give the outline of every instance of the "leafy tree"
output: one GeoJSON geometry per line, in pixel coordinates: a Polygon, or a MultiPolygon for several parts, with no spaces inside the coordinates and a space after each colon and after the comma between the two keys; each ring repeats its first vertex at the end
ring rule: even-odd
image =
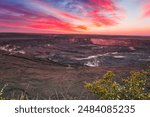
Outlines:
{"type": "Polygon", "coordinates": [[[125,99],[135,100],[150,99],[150,92],[148,92],[146,88],[148,79],[149,72],[143,72],[145,71],[137,72],[131,72],[131,75],[127,78],[122,80],[123,84],[123,85],[120,84],[114,81],[114,79],[113,79],[115,75],[112,71],[108,71],[103,77],[98,80],[91,83],[87,83],[85,84],[85,88],[86,88],[99,96],[100,99],[105,100],[127,100],[125,99]]]}

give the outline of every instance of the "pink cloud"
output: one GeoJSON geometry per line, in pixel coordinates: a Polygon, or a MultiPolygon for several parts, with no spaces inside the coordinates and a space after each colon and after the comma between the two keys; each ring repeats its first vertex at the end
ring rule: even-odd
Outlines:
{"type": "Polygon", "coordinates": [[[148,4],[144,4],[141,11],[142,15],[142,18],[145,18],[150,17],[150,3],[146,3],[148,4]]]}
{"type": "Polygon", "coordinates": [[[4,26],[17,27],[25,27],[23,25],[14,23],[1,22],[0,21],[0,26],[4,26]]]}
{"type": "MultiPolygon", "coordinates": [[[[23,27],[37,29],[41,30],[46,30],[60,32],[60,31],[69,32],[87,32],[93,30],[96,28],[115,25],[119,22],[121,18],[118,14],[122,14],[121,10],[116,3],[115,0],[88,0],[85,2],[81,2],[82,0],[77,5],[74,1],[70,3],[73,8],[66,9],[62,9],[53,5],[48,3],[41,0],[31,0],[33,4],[30,4],[32,8],[33,5],[36,10],[36,11],[26,8],[27,7],[8,5],[3,3],[0,5],[4,12],[0,11],[1,14],[0,21],[4,22],[4,23],[0,25],[7,26],[14,26],[15,28],[15,23],[18,24],[17,27],[23,27]]],[[[66,6],[61,6],[64,7],[66,6]]]]}
{"type": "Polygon", "coordinates": [[[30,24],[26,26],[29,27],[38,29],[42,29],[46,30],[45,29],[49,30],[53,29],[51,30],[58,30],[62,31],[71,32],[76,31],[73,26],[73,25],[70,24],[66,22],[64,22],[60,20],[53,18],[41,18],[37,20],[32,20],[28,21],[30,22],[30,24]]]}
{"type": "Polygon", "coordinates": [[[117,9],[116,8],[116,7],[113,1],[114,0],[88,0],[92,3],[90,4],[93,5],[98,8],[100,8],[104,10],[111,11],[111,12],[117,9]]]}
{"type": "Polygon", "coordinates": [[[93,6],[93,8],[88,14],[89,16],[92,20],[94,24],[95,25],[99,27],[104,25],[106,26],[118,24],[118,22],[120,18],[120,17],[117,16],[117,14],[118,12],[122,14],[122,9],[121,9],[115,4],[113,0],[89,0],[91,5],[92,8],[93,6]]]}

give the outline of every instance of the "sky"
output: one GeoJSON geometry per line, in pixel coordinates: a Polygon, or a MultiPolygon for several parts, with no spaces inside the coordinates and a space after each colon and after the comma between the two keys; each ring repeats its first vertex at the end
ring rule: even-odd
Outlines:
{"type": "Polygon", "coordinates": [[[0,32],[14,32],[37,33],[64,34],[98,34],[119,35],[146,35],[150,36],[150,0],[0,0],[0,32]]]}

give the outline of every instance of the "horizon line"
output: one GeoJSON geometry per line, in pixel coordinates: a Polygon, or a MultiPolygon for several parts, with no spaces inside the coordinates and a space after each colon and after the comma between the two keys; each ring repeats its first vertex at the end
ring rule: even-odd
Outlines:
{"type": "Polygon", "coordinates": [[[131,36],[136,37],[134,36],[145,37],[150,37],[150,35],[138,35],[134,34],[136,35],[124,34],[94,34],[90,33],[92,34],[88,33],[90,34],[84,33],[45,33],[41,32],[43,33],[36,32],[38,33],[34,32],[35,33],[27,32],[0,32],[0,34],[5,34],[3,33],[12,34],[30,34],[43,35],[95,35],[99,36],[97,35],[102,36],[131,36]]]}

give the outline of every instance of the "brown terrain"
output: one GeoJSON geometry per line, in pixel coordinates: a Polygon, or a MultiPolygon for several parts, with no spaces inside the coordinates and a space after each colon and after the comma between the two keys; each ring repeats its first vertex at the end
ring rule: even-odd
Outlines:
{"type": "MultiPolygon", "coordinates": [[[[39,56],[36,52],[32,57],[30,51],[24,55],[19,53],[13,54],[8,51],[0,50],[0,89],[7,84],[2,95],[8,98],[11,97],[17,98],[18,95],[25,95],[27,99],[98,99],[97,95],[94,95],[84,88],[84,83],[86,82],[93,81],[101,77],[106,71],[110,70],[116,72],[117,76],[115,80],[120,81],[120,78],[125,78],[130,71],[135,71],[147,68],[150,64],[149,58],[150,54],[150,39],[143,43],[147,46],[141,48],[141,46],[130,47],[130,49],[136,53],[134,48],[136,48],[137,52],[141,52],[143,58],[140,59],[138,55],[139,61],[134,60],[131,55],[130,60],[132,57],[132,61],[128,61],[123,58],[113,58],[112,55],[108,55],[102,58],[108,62],[103,61],[99,66],[92,67],[80,65],[74,63],[69,65],[62,61],[63,64],[59,63],[60,57],[57,61],[51,61],[46,58],[39,58],[34,55],[39,56]],[[142,63],[141,60],[145,60],[142,63]],[[142,48],[146,48],[145,50],[142,48]]],[[[1,36],[0,41],[1,46],[7,45],[12,43],[18,45],[18,41],[9,41],[12,39],[4,39],[4,36],[1,36]]],[[[92,48],[99,47],[99,44],[103,43],[103,46],[108,46],[104,41],[94,41],[97,45],[92,46],[92,48]]],[[[25,47],[22,47],[28,51],[26,46],[32,44],[33,48],[35,43],[28,41],[28,43],[19,42],[25,47]]],[[[111,46],[112,49],[108,51],[116,52],[118,49],[111,46]]],[[[120,53],[127,53],[127,49],[123,48],[120,53]]],[[[116,43],[113,40],[111,43],[112,44],[116,43]]],[[[19,50],[15,50],[10,52],[15,52],[19,50]]],[[[141,44],[144,42],[138,42],[141,44]]],[[[57,47],[61,47],[59,44],[57,47]]],[[[67,53],[69,57],[71,55],[67,53]]],[[[23,42],[27,42],[26,40],[23,42]]],[[[87,55],[90,53],[86,53],[87,55]]]]}

